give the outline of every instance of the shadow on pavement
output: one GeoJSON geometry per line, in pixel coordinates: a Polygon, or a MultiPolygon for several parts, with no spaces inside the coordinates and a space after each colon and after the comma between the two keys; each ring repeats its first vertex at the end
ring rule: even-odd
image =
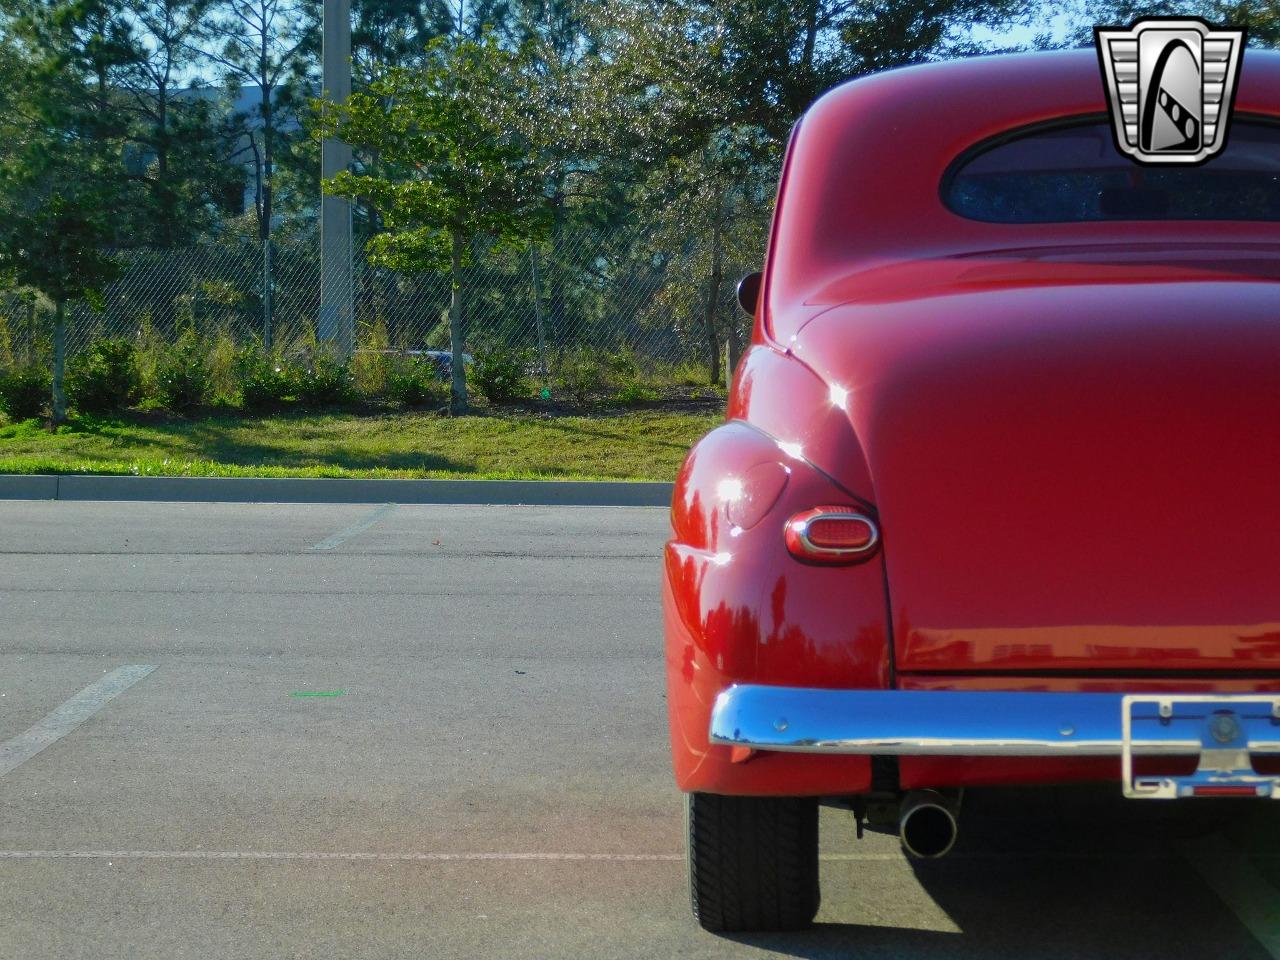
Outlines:
{"type": "MultiPolygon", "coordinates": [[[[800,958],[1016,958],[1020,960],[1144,960],[1269,959],[1267,952],[1183,854],[1188,845],[1209,838],[1243,863],[1272,863],[1280,847],[1280,806],[1267,801],[1206,801],[1193,804],[1123,801],[1114,785],[1103,788],[971,791],[965,798],[959,843],[951,857],[875,870],[865,861],[823,862],[823,909],[814,928],[799,934],[733,937],[737,942],[800,958]],[[867,904],[893,904],[895,896],[902,910],[922,915],[921,930],[893,925],[893,909],[876,909],[878,923],[863,922],[867,904]],[[913,910],[911,901],[933,908],[913,910]]],[[[1280,905],[1280,891],[1268,885],[1267,893],[1280,905]]]]}

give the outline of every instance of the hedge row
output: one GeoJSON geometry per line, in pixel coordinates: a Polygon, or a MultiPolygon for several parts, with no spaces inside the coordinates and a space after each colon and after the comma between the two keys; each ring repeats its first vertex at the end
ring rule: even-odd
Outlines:
{"type": "MultiPolygon", "coordinates": [[[[206,339],[187,333],[171,344],[154,338],[97,340],[68,362],[65,385],[68,407],[82,414],[106,414],[137,407],[187,414],[209,407],[238,408],[252,415],[292,409],[331,409],[380,403],[405,409],[445,407],[449,400],[448,358],[367,352],[346,363],[313,346],[286,354],[264,350],[260,345],[238,346],[228,339],[206,339]]],[[[467,368],[468,387],[493,405],[552,399],[580,407],[596,405],[636,406],[659,402],[675,395],[694,398],[718,396],[717,389],[701,382],[701,373],[688,367],[643,372],[628,354],[594,355],[584,351],[558,356],[554,374],[542,374],[527,351],[492,350],[479,352],[467,368]]],[[[38,366],[0,372],[0,411],[13,421],[42,416],[47,411],[51,394],[50,372],[38,366]]]]}

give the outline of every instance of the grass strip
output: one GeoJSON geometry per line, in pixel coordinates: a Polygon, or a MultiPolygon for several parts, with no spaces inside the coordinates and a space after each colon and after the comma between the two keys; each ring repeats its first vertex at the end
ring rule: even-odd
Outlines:
{"type": "Polygon", "coordinates": [[[449,478],[520,480],[672,480],[689,447],[724,416],[717,411],[647,411],[589,416],[551,416],[533,413],[501,413],[455,418],[429,414],[379,415],[285,415],[261,418],[215,417],[196,420],[164,419],[143,416],[114,419],[81,418],[53,432],[34,421],[0,426],[0,473],[226,477],[449,478]]]}

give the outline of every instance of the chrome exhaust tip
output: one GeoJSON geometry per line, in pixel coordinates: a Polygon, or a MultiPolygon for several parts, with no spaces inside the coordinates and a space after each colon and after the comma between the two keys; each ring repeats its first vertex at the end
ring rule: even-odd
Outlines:
{"type": "Polygon", "coordinates": [[[902,800],[899,816],[899,835],[903,847],[910,856],[920,858],[938,858],[947,854],[954,846],[958,833],[958,826],[955,803],[935,790],[909,792],[902,800]]]}

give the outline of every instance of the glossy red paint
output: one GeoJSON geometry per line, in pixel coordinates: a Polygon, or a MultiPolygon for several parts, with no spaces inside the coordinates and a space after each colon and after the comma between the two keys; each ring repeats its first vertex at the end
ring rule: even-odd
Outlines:
{"type": "MultiPolygon", "coordinates": [[[[998,224],[969,220],[948,211],[938,196],[943,175],[959,154],[991,137],[1025,126],[1067,117],[1104,116],[1106,108],[1097,58],[1091,50],[968,59],[891,71],[840,86],[817,101],[803,117],[793,137],[771,238],[757,327],[757,340],[786,347],[795,331],[826,308],[866,296],[896,299],[950,284],[1008,286],[1007,269],[1011,264],[1026,283],[1040,283],[1024,267],[1086,285],[1127,276],[1140,280],[1142,273],[1184,279],[1277,274],[1273,251],[1250,251],[1251,244],[1278,242],[1275,223],[1118,221],[1056,224],[998,224]],[[1059,253],[1076,251],[1077,259],[1058,265],[1052,262],[1059,253]],[[1092,262],[1101,253],[1107,268],[1093,274],[1092,262]],[[1226,244],[1207,251],[1202,245],[1226,244]]],[[[1250,50],[1244,54],[1234,112],[1280,117],[1280,54],[1250,50]]]]}
{"type": "Polygon", "coordinates": [[[666,547],[664,593],[668,703],[677,780],[684,790],[772,795],[783,784],[800,794],[856,793],[870,786],[870,763],[863,757],[832,758],[817,764],[798,754],[762,753],[735,764],[729,747],[708,745],[707,734],[714,697],[732,683],[768,678],[766,682],[829,687],[883,687],[890,681],[882,566],[877,557],[857,567],[814,567],[803,564],[787,553],[780,520],[813,503],[853,505],[853,501],[819,471],[781,449],[777,441],[744,422],[731,422],[712,432],[698,444],[680,471],[673,511],[674,538],[666,547]],[[739,478],[767,463],[787,471],[787,480],[766,518],[746,530],[729,520],[730,511],[740,495],[739,478]]]}
{"type": "Polygon", "coordinates": [[[1077,286],[1068,293],[1033,286],[829,309],[803,329],[794,352],[827,381],[851,385],[850,417],[864,449],[885,538],[897,666],[903,672],[1019,670],[1219,670],[1280,668],[1280,445],[1280,286],[1273,281],[1168,282],[1123,286],[1077,286]]]}
{"type": "MultiPolygon", "coordinates": [[[[837,88],[816,103],[797,126],[785,161],[753,338],[731,389],[728,421],[695,446],[678,479],[666,565],[666,647],[675,770],[681,788],[723,793],[850,794],[870,787],[866,758],[758,753],[740,763],[705,738],[711,703],[733,681],[824,687],[1249,691],[1280,688],[1280,429],[1280,229],[1266,222],[999,224],[968,221],[943,207],[938,186],[956,155],[996,134],[1057,118],[1103,115],[1106,103],[1095,55],[1076,52],[965,60],[886,73],[837,88]],[[785,550],[783,524],[799,510],[843,503],[876,519],[882,549],[865,565],[825,568],[802,564],[785,550]]],[[[1119,778],[1114,761],[902,759],[904,787],[1119,778]]],[[[1250,50],[1241,70],[1236,112],[1280,117],[1280,56],[1250,50]]]]}

